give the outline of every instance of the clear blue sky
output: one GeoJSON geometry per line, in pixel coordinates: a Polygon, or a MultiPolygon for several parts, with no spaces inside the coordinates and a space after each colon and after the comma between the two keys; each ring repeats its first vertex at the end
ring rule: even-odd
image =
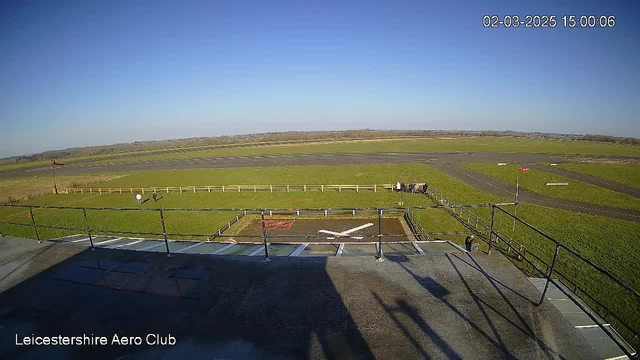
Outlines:
{"type": "Polygon", "coordinates": [[[3,1],[0,10],[0,157],[69,147],[145,140],[291,130],[366,129],[483,129],[605,134],[640,137],[640,26],[638,1],[523,1],[517,6],[514,1],[467,1],[224,1],[43,1],[3,1]],[[482,15],[557,15],[559,25],[554,29],[487,29],[482,27],[482,15]],[[616,15],[617,25],[612,29],[564,29],[560,17],[564,15],[616,15]]]}

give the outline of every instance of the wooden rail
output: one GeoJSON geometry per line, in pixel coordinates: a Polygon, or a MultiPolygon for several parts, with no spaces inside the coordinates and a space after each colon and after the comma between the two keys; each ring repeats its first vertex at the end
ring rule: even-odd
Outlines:
{"type": "Polygon", "coordinates": [[[395,184],[384,184],[362,185],[357,184],[355,185],[222,185],[173,187],[169,186],[149,187],[124,187],[120,188],[102,187],[88,187],[68,188],[64,189],[66,194],[130,194],[140,193],[142,194],[155,192],[159,193],[185,193],[208,192],[271,192],[318,191],[322,192],[329,191],[354,191],[358,192],[363,191],[385,191],[394,190],[395,184]]]}

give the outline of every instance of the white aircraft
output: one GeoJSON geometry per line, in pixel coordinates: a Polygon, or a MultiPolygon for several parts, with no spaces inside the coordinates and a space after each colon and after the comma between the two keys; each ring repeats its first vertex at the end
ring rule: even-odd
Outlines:
{"type": "Polygon", "coordinates": [[[330,235],[334,235],[336,237],[330,237],[327,239],[334,239],[337,237],[343,237],[347,236],[352,238],[355,239],[363,239],[363,237],[351,236],[348,235],[352,233],[369,227],[375,225],[372,223],[368,223],[363,225],[347,230],[343,232],[336,232],[325,230],[320,230],[317,232],[321,233],[325,233],[330,235]]]}

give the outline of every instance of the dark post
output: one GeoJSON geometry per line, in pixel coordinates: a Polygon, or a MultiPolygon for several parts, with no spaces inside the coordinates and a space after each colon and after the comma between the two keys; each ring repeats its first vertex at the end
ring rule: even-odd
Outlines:
{"type": "Polygon", "coordinates": [[[266,233],[266,229],[264,215],[264,211],[265,210],[261,211],[261,218],[262,232],[264,244],[265,257],[264,260],[265,262],[269,262],[270,261],[268,253],[267,237],[266,233]]]}
{"type": "Polygon", "coordinates": [[[58,194],[56,182],[55,177],[55,169],[54,164],[52,159],[51,161],[51,165],[53,178],[54,190],[56,195],[58,194]]]}
{"type": "Polygon", "coordinates": [[[86,225],[87,232],[88,234],[91,246],[91,249],[94,250],[94,244],[92,240],[92,237],[90,229],[87,215],[86,210],[86,208],[83,208],[83,213],[86,225]]]}
{"type": "Polygon", "coordinates": [[[378,219],[379,223],[378,230],[378,237],[379,241],[378,248],[377,260],[381,261],[383,259],[382,250],[382,210],[378,209],[378,219]]]}
{"type": "Polygon", "coordinates": [[[29,214],[32,220],[32,225],[36,235],[38,242],[41,242],[39,236],[38,230],[36,225],[31,206],[29,206],[29,214]]]}
{"type": "Polygon", "coordinates": [[[488,254],[491,254],[492,248],[492,240],[494,232],[494,228],[495,212],[495,205],[492,204],[492,209],[491,224],[490,228],[489,247],[488,254]]]}
{"type": "Polygon", "coordinates": [[[165,224],[164,220],[163,211],[162,209],[159,209],[161,222],[162,226],[163,233],[166,249],[168,256],[171,256],[168,244],[168,242],[165,224]]]}
{"type": "Polygon", "coordinates": [[[550,280],[554,270],[559,251],[561,244],[562,243],[557,243],[554,255],[549,273],[547,276],[547,279],[544,290],[543,290],[541,298],[538,304],[538,306],[542,304],[547,292],[550,280]]]}

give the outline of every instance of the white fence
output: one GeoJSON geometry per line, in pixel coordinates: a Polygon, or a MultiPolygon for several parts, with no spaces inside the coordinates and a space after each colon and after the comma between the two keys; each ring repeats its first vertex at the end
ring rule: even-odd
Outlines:
{"type": "Polygon", "coordinates": [[[118,188],[90,187],[68,188],[64,189],[66,194],[112,194],[117,193],[121,194],[148,193],[155,191],[158,193],[185,193],[208,192],[268,192],[317,191],[323,192],[328,191],[353,191],[357,192],[364,191],[374,191],[372,192],[394,190],[395,184],[374,184],[372,185],[222,185],[200,186],[172,187],[168,186],[158,187],[130,187],[118,188]]]}

